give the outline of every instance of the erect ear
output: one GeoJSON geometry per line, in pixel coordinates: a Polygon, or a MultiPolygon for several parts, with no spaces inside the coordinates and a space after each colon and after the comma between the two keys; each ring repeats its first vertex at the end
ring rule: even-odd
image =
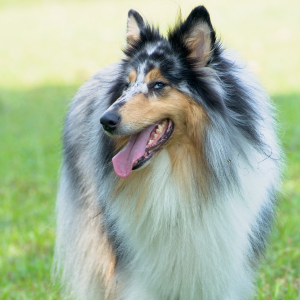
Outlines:
{"type": "Polygon", "coordinates": [[[215,33],[211,23],[209,14],[204,6],[199,6],[194,8],[188,17],[183,23],[179,29],[181,31],[180,38],[181,36],[181,41],[188,49],[188,57],[196,60],[196,67],[201,67],[205,66],[210,59],[213,51],[215,40],[215,33]]]}
{"type": "Polygon", "coordinates": [[[143,19],[139,13],[134,10],[131,9],[128,13],[127,26],[127,35],[126,33],[127,39],[127,44],[133,43],[136,41],[140,39],[141,30],[145,27],[145,25],[143,19]]]}

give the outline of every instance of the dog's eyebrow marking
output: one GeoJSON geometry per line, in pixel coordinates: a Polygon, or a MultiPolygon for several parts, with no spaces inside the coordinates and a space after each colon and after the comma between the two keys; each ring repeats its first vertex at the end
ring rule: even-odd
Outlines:
{"type": "Polygon", "coordinates": [[[168,83],[168,80],[163,76],[158,68],[155,68],[153,69],[149,72],[148,73],[145,77],[144,81],[147,83],[151,82],[160,81],[165,82],[163,83],[168,83]]]}
{"type": "Polygon", "coordinates": [[[135,69],[134,69],[129,73],[128,78],[131,83],[135,82],[137,78],[137,73],[135,69]]]}

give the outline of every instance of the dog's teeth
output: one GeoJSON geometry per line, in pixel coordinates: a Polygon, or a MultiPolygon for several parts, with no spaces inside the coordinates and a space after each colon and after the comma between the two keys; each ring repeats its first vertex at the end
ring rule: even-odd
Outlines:
{"type": "Polygon", "coordinates": [[[156,134],[155,133],[153,138],[156,139],[157,139],[158,135],[156,134]]]}
{"type": "Polygon", "coordinates": [[[153,140],[150,139],[147,145],[149,145],[153,143],[153,140]]]}
{"type": "Polygon", "coordinates": [[[158,128],[156,130],[157,133],[161,133],[163,128],[163,126],[162,125],[158,125],[158,128]]]}

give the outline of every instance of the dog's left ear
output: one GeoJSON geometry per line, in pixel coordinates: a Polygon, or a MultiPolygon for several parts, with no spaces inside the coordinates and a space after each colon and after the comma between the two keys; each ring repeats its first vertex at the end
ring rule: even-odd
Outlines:
{"type": "Polygon", "coordinates": [[[127,27],[127,35],[126,33],[127,39],[127,44],[131,44],[139,40],[141,32],[145,26],[144,20],[143,19],[139,13],[132,9],[128,12],[127,27]]]}
{"type": "Polygon", "coordinates": [[[192,58],[195,62],[195,67],[197,68],[206,66],[212,55],[215,41],[215,33],[211,23],[209,14],[204,6],[199,6],[194,8],[188,17],[175,31],[170,33],[169,38],[170,44],[175,44],[177,49],[183,47],[187,50],[186,54],[188,58],[192,58]]]}

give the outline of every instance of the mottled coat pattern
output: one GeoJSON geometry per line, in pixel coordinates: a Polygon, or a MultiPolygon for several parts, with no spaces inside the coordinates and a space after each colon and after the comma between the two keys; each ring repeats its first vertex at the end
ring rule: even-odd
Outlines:
{"type": "Polygon", "coordinates": [[[252,298],[254,276],[268,236],[274,213],[274,203],[280,179],[281,154],[276,137],[273,109],[266,93],[254,76],[248,71],[245,63],[229,50],[225,49],[217,38],[208,13],[202,5],[194,9],[185,21],[179,20],[165,38],[135,11],[129,10],[127,28],[127,43],[122,61],[103,69],[84,84],[75,96],[65,121],[63,140],[63,156],[60,185],[57,202],[57,239],[55,257],[55,272],[60,275],[67,295],[75,299],[162,300],[246,300],[252,298]],[[140,151],[145,148],[145,153],[136,157],[125,153],[129,147],[140,151]],[[148,133],[147,146],[137,146],[148,133]],[[126,154],[129,162],[122,161],[126,154]]]}

